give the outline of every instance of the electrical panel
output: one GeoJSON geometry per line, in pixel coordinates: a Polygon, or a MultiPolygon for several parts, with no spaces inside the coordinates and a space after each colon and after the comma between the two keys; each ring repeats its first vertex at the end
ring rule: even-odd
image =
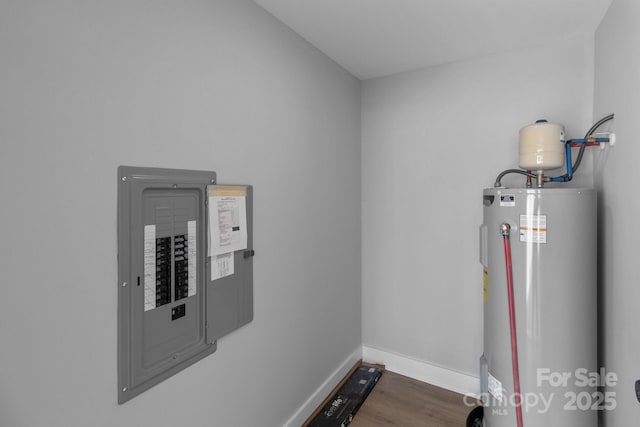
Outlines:
{"type": "Polygon", "coordinates": [[[217,186],[215,172],[121,166],[118,170],[118,402],[123,403],[214,352],[218,338],[253,320],[252,186],[217,186]],[[217,215],[213,228],[217,246],[213,251],[209,223],[217,215]],[[214,202],[214,212],[209,210],[210,200],[214,202]],[[243,240],[235,238],[241,233],[243,240]]]}

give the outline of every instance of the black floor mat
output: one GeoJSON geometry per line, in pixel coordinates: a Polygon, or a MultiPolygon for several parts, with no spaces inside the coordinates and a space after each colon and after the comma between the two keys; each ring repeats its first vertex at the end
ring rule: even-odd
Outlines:
{"type": "Polygon", "coordinates": [[[343,427],[349,424],[364,401],[378,381],[382,374],[382,369],[365,365],[361,365],[349,378],[346,382],[308,425],[308,427],[343,427]]]}

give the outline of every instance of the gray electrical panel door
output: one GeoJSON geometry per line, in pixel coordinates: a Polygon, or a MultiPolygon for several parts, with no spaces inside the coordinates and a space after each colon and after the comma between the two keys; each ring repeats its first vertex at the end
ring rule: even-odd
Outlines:
{"type": "Polygon", "coordinates": [[[216,194],[229,194],[246,199],[246,214],[247,240],[245,248],[233,251],[233,273],[219,278],[212,279],[211,270],[216,260],[215,256],[211,257],[207,269],[207,341],[213,343],[219,338],[237,329],[253,320],[253,258],[254,254],[253,245],[253,188],[249,186],[210,185],[208,189],[209,199],[209,211],[217,208],[214,198],[216,194]]]}
{"type": "Polygon", "coordinates": [[[206,340],[206,312],[207,220],[206,209],[207,185],[215,182],[216,176],[214,172],[143,168],[121,166],[118,171],[118,403],[122,403],[128,400],[215,351],[215,341],[206,340]]]}

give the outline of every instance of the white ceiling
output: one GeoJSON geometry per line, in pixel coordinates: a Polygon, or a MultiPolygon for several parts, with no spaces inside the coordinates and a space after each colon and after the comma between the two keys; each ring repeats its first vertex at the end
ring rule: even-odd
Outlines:
{"type": "Polygon", "coordinates": [[[367,79],[502,51],[550,43],[578,34],[593,34],[612,0],[253,0],[360,79],[367,79]]]}

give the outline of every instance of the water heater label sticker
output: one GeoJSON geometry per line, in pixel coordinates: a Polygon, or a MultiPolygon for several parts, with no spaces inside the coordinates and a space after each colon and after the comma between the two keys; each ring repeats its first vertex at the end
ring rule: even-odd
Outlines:
{"type": "Polygon", "coordinates": [[[488,303],[488,298],[489,298],[488,294],[489,290],[489,284],[488,271],[485,267],[483,270],[483,284],[484,304],[488,303]]]}
{"type": "Polygon", "coordinates": [[[497,400],[501,403],[503,400],[503,391],[501,382],[499,381],[488,372],[488,390],[491,395],[497,400]]]}
{"type": "Polygon", "coordinates": [[[500,196],[500,206],[503,207],[515,207],[515,195],[513,194],[503,194],[501,195],[500,196]]]}
{"type": "Polygon", "coordinates": [[[156,308],[156,225],[145,225],[144,230],[144,310],[147,311],[156,308]]]}
{"type": "Polygon", "coordinates": [[[520,215],[519,234],[520,238],[520,242],[533,243],[547,243],[547,224],[546,215],[520,215]]]}

